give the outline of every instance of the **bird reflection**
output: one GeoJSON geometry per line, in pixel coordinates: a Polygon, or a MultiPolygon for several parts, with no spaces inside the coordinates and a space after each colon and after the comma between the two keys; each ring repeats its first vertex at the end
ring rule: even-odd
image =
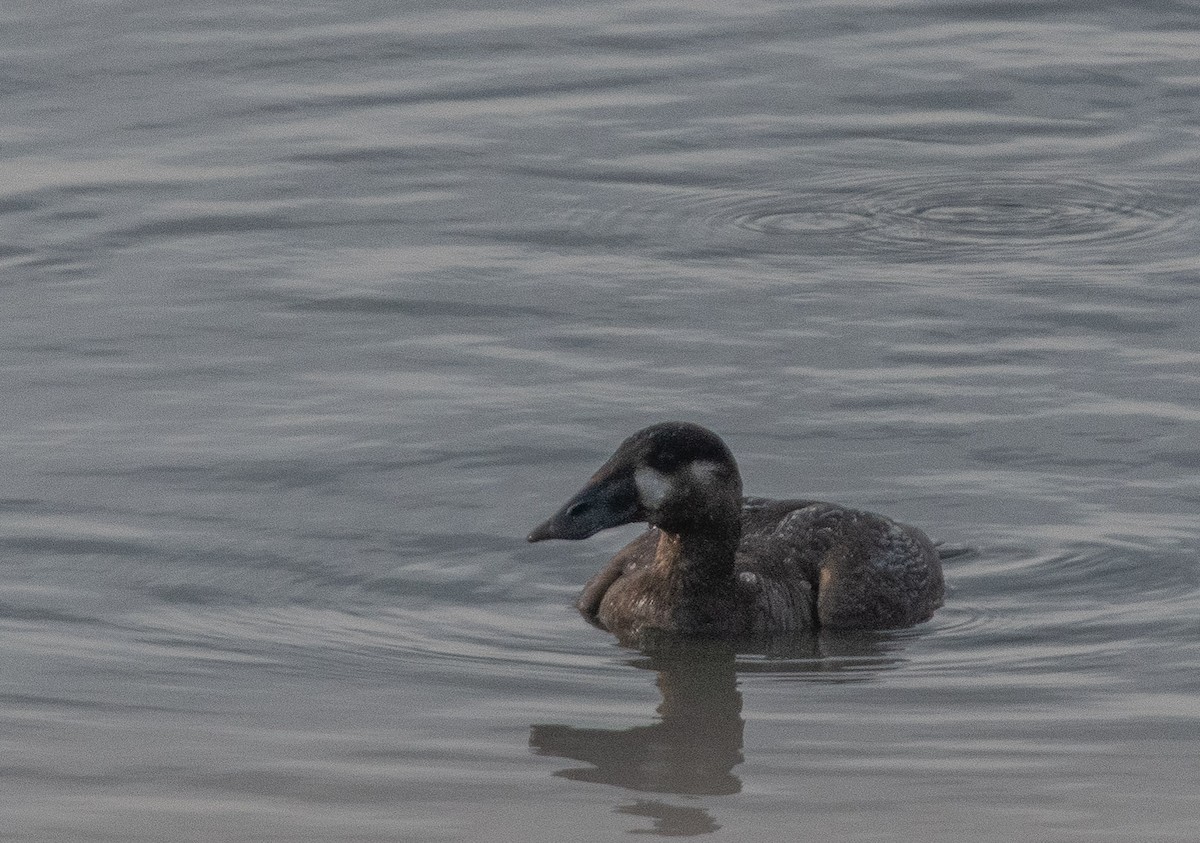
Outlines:
{"type": "Polygon", "coordinates": [[[629,832],[635,834],[654,834],[664,836],[695,836],[714,832],[722,827],[703,808],[673,806],[657,800],[637,800],[633,805],[620,806],[616,809],[619,813],[650,818],[655,821],[652,829],[636,829],[629,832]]]}
{"type": "Polygon", "coordinates": [[[533,725],[529,741],[538,753],[587,762],[593,767],[563,770],[557,775],[574,780],[614,785],[631,790],[683,794],[727,794],[739,792],[741,783],[731,770],[742,761],[742,697],[736,686],[735,654],[732,648],[722,645],[655,652],[635,665],[658,671],[657,683],[664,701],[658,706],[659,722],[625,729],[578,728],[564,725],[533,725]]]}
{"type": "MultiPolygon", "coordinates": [[[[632,666],[655,671],[662,702],[657,708],[659,722],[622,729],[582,728],[556,724],[531,725],[530,745],[537,754],[581,761],[590,766],[562,769],[553,775],[576,781],[610,785],[633,791],[696,796],[730,795],[740,792],[743,783],[733,771],[743,760],[742,695],[737,686],[738,672],[821,673],[823,679],[860,681],[901,660],[890,652],[895,642],[886,634],[875,633],[848,639],[807,638],[774,645],[768,659],[738,663],[736,647],[726,642],[686,642],[666,640],[642,643],[642,654],[629,662],[632,666]]],[[[670,836],[691,836],[711,833],[721,826],[703,807],[671,805],[657,800],[636,800],[632,805],[616,806],[617,812],[652,818],[654,827],[634,832],[670,836]]]]}

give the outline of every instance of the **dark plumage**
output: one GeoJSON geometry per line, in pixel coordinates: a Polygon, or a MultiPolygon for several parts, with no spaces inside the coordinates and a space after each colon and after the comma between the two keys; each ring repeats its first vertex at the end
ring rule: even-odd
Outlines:
{"type": "Polygon", "coordinates": [[[906,627],[927,620],[943,602],[943,577],[938,553],[921,530],[872,513],[814,501],[743,498],[739,471],[733,456],[717,434],[695,424],[672,422],[651,426],[632,435],[563,508],[529,535],[530,542],[553,538],[584,539],[603,529],[636,521],[649,522],[650,529],[623,548],[585,587],[576,605],[588,619],[628,642],[650,632],[733,639],[778,636],[824,628],[877,629],[906,627]]]}

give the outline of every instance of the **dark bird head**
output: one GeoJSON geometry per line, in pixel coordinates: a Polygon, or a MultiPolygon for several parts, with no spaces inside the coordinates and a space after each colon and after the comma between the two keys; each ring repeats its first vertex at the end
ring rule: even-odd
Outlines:
{"type": "Polygon", "coordinates": [[[587,538],[604,529],[642,520],[672,533],[703,532],[718,524],[726,525],[731,513],[735,521],[740,510],[741,482],[736,462],[726,445],[715,433],[698,425],[682,422],[665,422],[646,428],[625,439],[614,454],[560,510],[530,533],[528,541],[587,538]]]}

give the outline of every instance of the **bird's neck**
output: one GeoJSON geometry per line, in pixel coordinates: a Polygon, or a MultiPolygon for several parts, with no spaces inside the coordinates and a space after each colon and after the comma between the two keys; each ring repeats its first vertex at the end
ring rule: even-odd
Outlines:
{"type": "Polygon", "coordinates": [[[736,526],[731,530],[715,533],[674,533],[661,529],[655,556],[655,568],[672,596],[670,601],[674,624],[687,630],[700,631],[711,626],[719,635],[719,628],[731,621],[735,602],[734,566],[740,531],[736,526]]]}
{"type": "Polygon", "coordinates": [[[676,533],[660,528],[660,535],[656,549],[655,564],[664,575],[688,581],[718,580],[733,576],[735,558],[739,537],[737,533],[727,535],[676,533]]]}

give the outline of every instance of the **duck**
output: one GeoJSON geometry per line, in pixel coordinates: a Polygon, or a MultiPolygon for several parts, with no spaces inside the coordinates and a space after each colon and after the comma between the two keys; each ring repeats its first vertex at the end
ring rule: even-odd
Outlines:
{"type": "Polygon", "coordinates": [[[607,528],[644,521],[648,528],[619,551],[585,586],[575,605],[587,620],[625,642],[636,642],[652,634],[691,638],[756,639],[817,633],[823,630],[884,630],[910,627],[930,619],[944,601],[944,578],[938,551],[923,530],[871,512],[820,501],[743,496],[741,475],[731,450],[717,434],[699,424],[677,421],[654,424],[630,435],[572,498],[528,535],[528,542],[586,539],[607,528]]]}

